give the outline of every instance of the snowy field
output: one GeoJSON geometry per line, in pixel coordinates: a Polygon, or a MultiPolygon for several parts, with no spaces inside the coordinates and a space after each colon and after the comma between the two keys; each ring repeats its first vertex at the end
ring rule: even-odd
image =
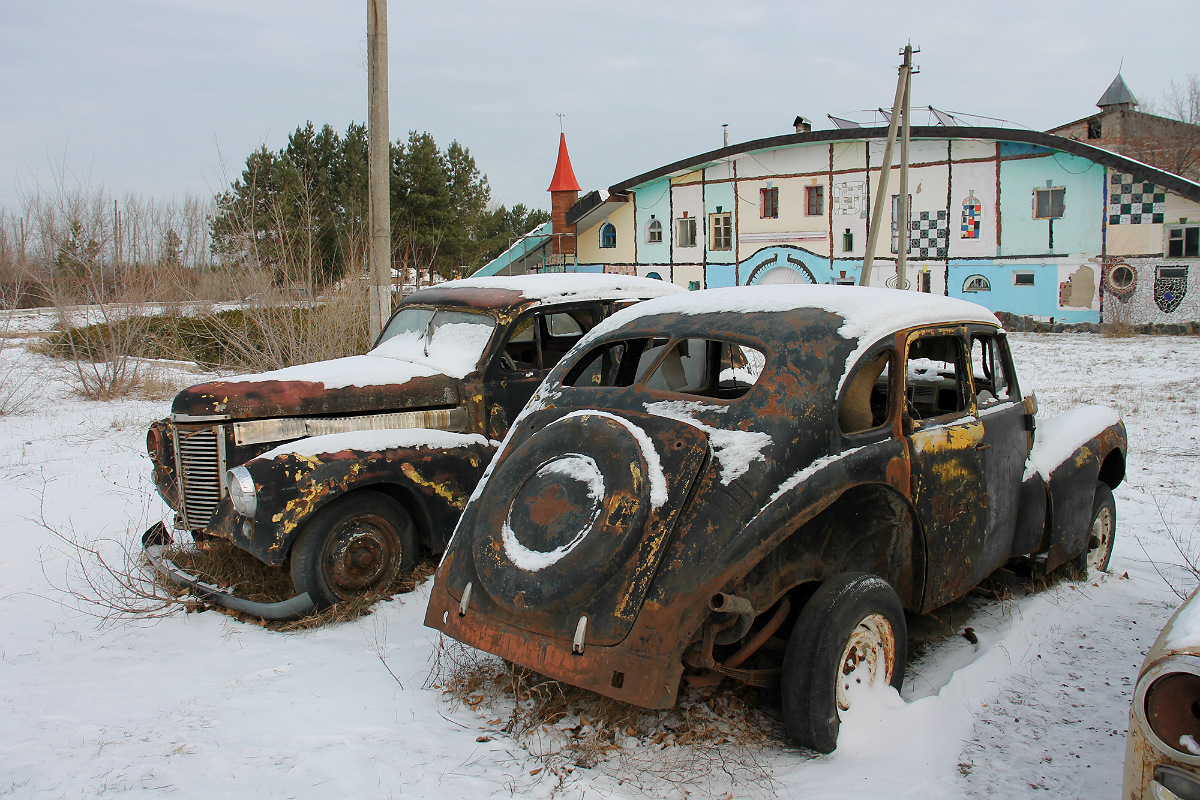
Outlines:
{"type": "MultiPolygon", "coordinates": [[[[621,798],[646,795],[600,770],[575,769],[562,784],[543,765],[474,712],[424,688],[438,636],[421,625],[428,587],[385,604],[358,621],[301,633],[279,634],[214,613],[176,614],[157,621],[102,625],[60,591],[77,577],[73,560],[47,528],[97,542],[112,557],[165,511],[150,489],[145,426],[168,411],[166,401],[90,402],[73,395],[62,368],[24,351],[13,338],[0,356],[0,376],[32,375],[33,402],[25,412],[0,419],[0,799],[101,797],[436,798],[534,797],[621,798]]],[[[761,754],[774,785],[731,784],[720,772],[690,791],[693,797],[949,798],[1118,797],[1132,684],[1144,652],[1179,601],[1169,585],[1191,591],[1184,573],[1161,566],[1182,560],[1170,536],[1191,537],[1197,526],[1198,417],[1195,387],[1200,384],[1200,338],[1153,336],[1111,341],[1094,335],[1013,335],[1020,386],[1037,391],[1043,420],[1079,402],[1111,404],[1122,413],[1131,437],[1128,479],[1116,492],[1119,523],[1111,574],[1006,601],[973,600],[942,614],[950,632],[935,637],[908,676],[902,698],[884,695],[854,711],[835,754],[821,757],[780,744],[761,754]],[[968,624],[978,633],[978,646],[955,634],[968,624]]],[[[10,332],[32,333],[38,326],[24,319],[10,332]]],[[[648,793],[652,796],[683,796],[667,786],[648,793]]]]}

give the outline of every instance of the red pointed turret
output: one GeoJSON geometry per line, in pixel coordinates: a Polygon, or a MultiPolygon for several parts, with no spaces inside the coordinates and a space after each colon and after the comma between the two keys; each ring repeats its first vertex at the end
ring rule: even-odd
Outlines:
{"type": "Polygon", "coordinates": [[[557,162],[553,178],[548,190],[552,195],[551,211],[552,221],[552,254],[556,256],[567,256],[575,253],[575,225],[567,225],[566,218],[567,212],[578,199],[580,188],[573,171],[565,140],[565,133],[560,133],[560,141],[557,162]]]}
{"type": "Polygon", "coordinates": [[[580,192],[580,187],[574,174],[565,140],[565,133],[560,133],[560,141],[556,167],[548,192],[566,191],[580,192]]]}

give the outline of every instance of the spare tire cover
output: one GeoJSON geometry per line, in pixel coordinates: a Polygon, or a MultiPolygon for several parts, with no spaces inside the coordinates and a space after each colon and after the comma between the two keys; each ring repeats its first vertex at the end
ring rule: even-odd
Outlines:
{"type": "Polygon", "coordinates": [[[498,465],[476,502],[479,516],[473,535],[473,552],[480,581],[495,603],[516,610],[530,610],[561,603],[564,599],[593,589],[612,578],[628,560],[641,535],[649,508],[647,462],[641,447],[650,446],[648,437],[635,438],[631,422],[608,414],[584,412],[563,417],[530,436],[498,465]]]}

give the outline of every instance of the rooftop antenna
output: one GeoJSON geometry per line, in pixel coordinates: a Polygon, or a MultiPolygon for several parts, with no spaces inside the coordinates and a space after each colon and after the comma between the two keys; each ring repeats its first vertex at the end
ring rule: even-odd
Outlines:
{"type": "Polygon", "coordinates": [[[728,148],[729,144],[729,134],[728,130],[729,124],[725,123],[726,124],[722,124],[723,132],[723,146],[728,148]]]}
{"type": "Polygon", "coordinates": [[[563,127],[563,122],[565,115],[562,113],[558,113],[556,116],[558,117],[560,125],[560,133],[564,132],[563,127]]]}

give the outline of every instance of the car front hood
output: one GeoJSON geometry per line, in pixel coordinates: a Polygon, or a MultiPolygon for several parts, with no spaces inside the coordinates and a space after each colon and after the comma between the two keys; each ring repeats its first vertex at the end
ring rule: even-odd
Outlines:
{"type": "Polygon", "coordinates": [[[448,406],[460,403],[462,381],[429,365],[371,354],[366,354],[280,369],[262,373],[224,378],[191,387],[176,395],[171,411],[178,417],[222,417],[241,419],[372,413],[403,408],[448,406]]]}

